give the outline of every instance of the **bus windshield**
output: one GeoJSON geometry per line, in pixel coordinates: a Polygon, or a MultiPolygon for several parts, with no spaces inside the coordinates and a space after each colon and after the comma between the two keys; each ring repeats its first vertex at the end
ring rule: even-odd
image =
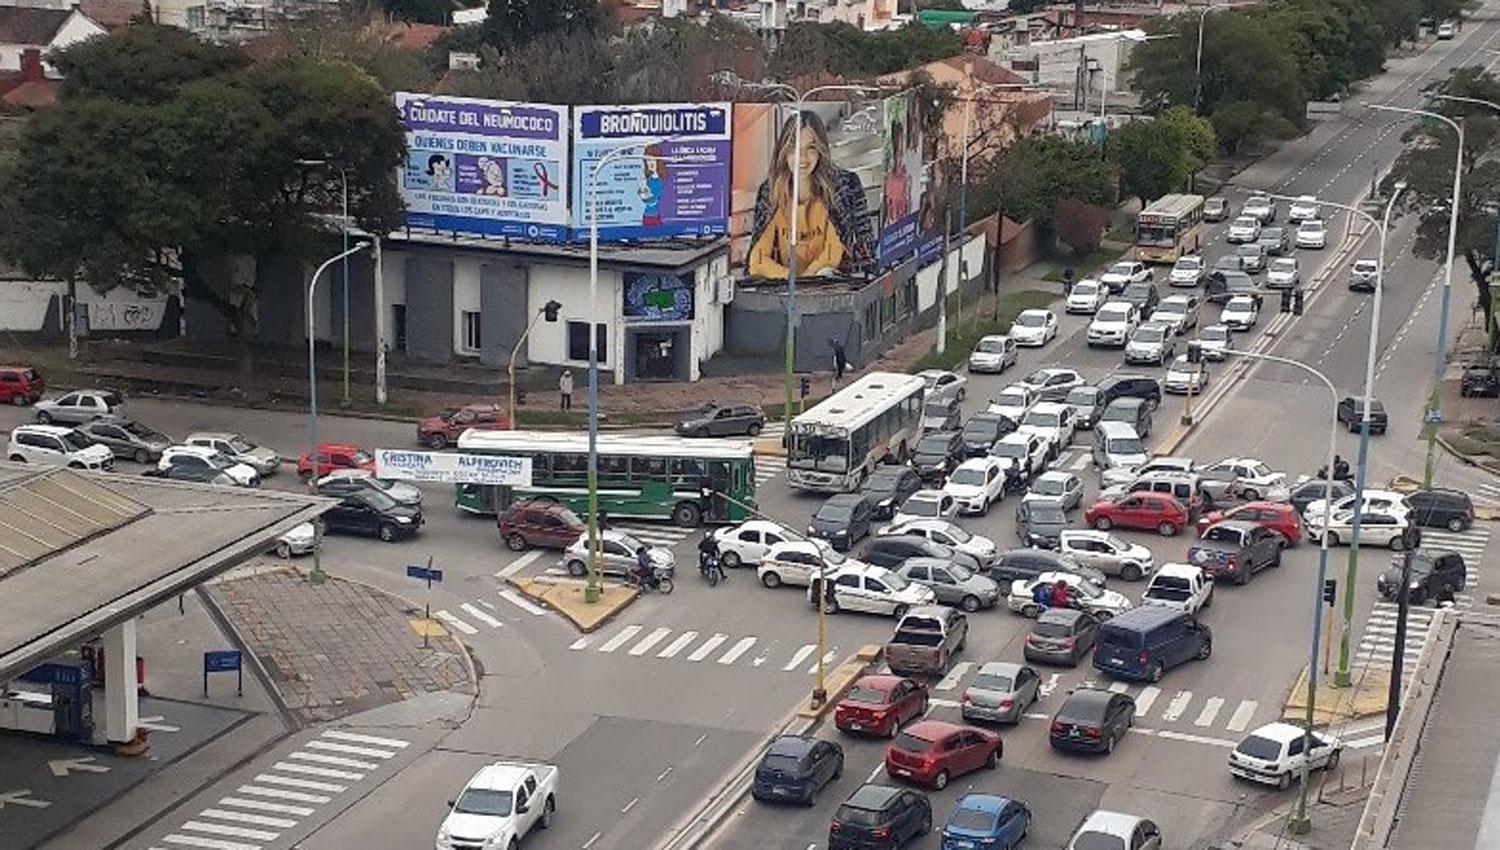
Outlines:
{"type": "Polygon", "coordinates": [[[844,472],[848,470],[849,456],[849,447],[847,439],[839,437],[794,434],[788,458],[788,465],[795,468],[832,472],[844,472]]]}
{"type": "Polygon", "coordinates": [[[1137,244],[1141,245],[1161,247],[1174,247],[1176,243],[1176,228],[1175,223],[1154,223],[1150,224],[1142,223],[1137,226],[1137,244]]]}

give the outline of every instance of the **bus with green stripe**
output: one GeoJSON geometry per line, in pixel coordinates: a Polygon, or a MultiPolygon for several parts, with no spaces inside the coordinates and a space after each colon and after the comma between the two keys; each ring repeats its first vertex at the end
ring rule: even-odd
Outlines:
{"type": "MultiPolygon", "coordinates": [[[[690,439],[661,435],[598,434],[598,507],[611,519],[666,520],[683,527],[740,522],[751,517],[755,506],[755,462],[752,440],[690,439]]],[[[457,485],[456,504],[460,510],[478,514],[493,514],[519,499],[552,499],[583,516],[587,511],[588,436],[576,433],[470,430],[460,436],[457,447],[460,452],[530,458],[533,478],[530,487],[504,487],[469,484],[457,485]]]]}

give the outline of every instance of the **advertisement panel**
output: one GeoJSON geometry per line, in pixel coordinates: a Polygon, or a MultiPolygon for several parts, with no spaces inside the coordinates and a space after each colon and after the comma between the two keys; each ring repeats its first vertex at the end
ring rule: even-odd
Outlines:
{"type": "Polygon", "coordinates": [[[406,133],[408,156],[400,178],[401,195],[408,209],[407,220],[410,227],[540,241],[563,241],[567,233],[567,187],[568,107],[430,95],[398,92],[395,101],[406,133]]]}
{"type": "Polygon", "coordinates": [[[882,104],[883,178],[878,256],[881,269],[888,268],[910,257],[917,248],[919,232],[919,215],[922,205],[922,191],[925,181],[922,154],[922,119],[918,100],[911,91],[887,97],[882,104]]]}
{"type": "Polygon", "coordinates": [[[379,449],[375,450],[376,478],[443,484],[473,484],[526,487],[532,484],[532,460],[528,457],[520,457],[379,449]]]}
{"type": "Polygon", "coordinates": [[[725,234],[728,228],[730,152],[729,103],[703,104],[652,104],[625,106],[586,106],[574,108],[572,225],[575,239],[588,240],[591,221],[590,203],[596,166],[610,151],[633,142],[664,141],[612,158],[600,173],[596,194],[600,238],[615,240],[665,238],[687,236],[713,237],[725,234]]]}
{"type": "Polygon", "coordinates": [[[623,275],[624,289],[623,318],[628,322],[676,322],[689,321],[694,318],[694,279],[692,275],[641,273],[628,272],[623,275]]]}

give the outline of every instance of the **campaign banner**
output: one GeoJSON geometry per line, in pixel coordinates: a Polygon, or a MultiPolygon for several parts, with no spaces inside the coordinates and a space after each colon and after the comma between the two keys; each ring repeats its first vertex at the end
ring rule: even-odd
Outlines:
{"type": "Polygon", "coordinates": [[[883,104],[883,168],[882,199],[878,243],[878,260],[880,268],[887,269],[911,257],[918,247],[923,193],[925,185],[920,102],[910,90],[885,98],[883,104]]]}
{"type": "Polygon", "coordinates": [[[728,233],[731,143],[729,103],[703,104],[650,104],[626,106],[586,106],[574,108],[572,228],[575,240],[590,238],[591,203],[597,203],[599,236],[606,240],[640,240],[690,236],[715,237],[728,233]],[[637,142],[643,147],[611,157],[595,179],[597,167],[612,150],[637,142]]]}
{"type": "Polygon", "coordinates": [[[375,453],[377,478],[432,483],[529,487],[532,482],[532,458],[504,456],[377,449],[375,453]]]}
{"type": "Polygon", "coordinates": [[[540,241],[563,241],[567,234],[568,212],[568,109],[564,106],[518,103],[400,92],[394,97],[406,134],[408,156],[400,176],[401,195],[406,205],[408,227],[540,241]]]}

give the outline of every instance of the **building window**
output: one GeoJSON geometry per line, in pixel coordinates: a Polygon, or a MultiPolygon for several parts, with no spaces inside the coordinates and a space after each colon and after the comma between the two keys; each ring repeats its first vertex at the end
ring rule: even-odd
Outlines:
{"type": "Polygon", "coordinates": [[[477,353],[482,350],[481,314],[477,312],[463,311],[462,316],[462,350],[466,352],[477,353]]]}
{"type": "MultiPolygon", "coordinates": [[[[570,321],[567,323],[568,343],[568,359],[575,361],[587,361],[589,357],[589,343],[587,334],[588,322],[570,321]]],[[[601,323],[596,326],[596,342],[598,362],[602,364],[607,362],[607,326],[601,323]]]]}

